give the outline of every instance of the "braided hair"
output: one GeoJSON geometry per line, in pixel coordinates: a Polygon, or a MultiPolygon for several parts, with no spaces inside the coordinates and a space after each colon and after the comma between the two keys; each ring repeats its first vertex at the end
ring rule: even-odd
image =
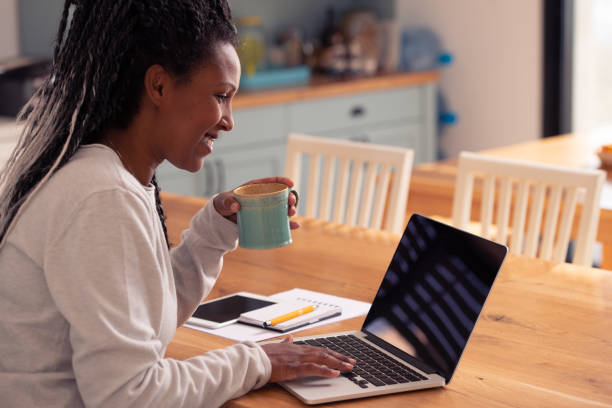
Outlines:
{"type": "MultiPolygon", "coordinates": [[[[50,71],[44,83],[18,115],[18,121],[24,121],[24,128],[18,143],[0,176],[0,248],[25,204],[55,171],[67,163],[80,146],[101,141],[104,131],[110,128],[126,129],[139,110],[139,102],[144,90],[144,76],[148,67],[158,63],[180,80],[189,80],[190,74],[212,55],[215,46],[221,41],[237,46],[237,37],[227,0],[66,0],[61,18],[50,71]]],[[[156,176],[150,182],[155,186],[157,211],[168,243],[167,231],[156,176]]]]}

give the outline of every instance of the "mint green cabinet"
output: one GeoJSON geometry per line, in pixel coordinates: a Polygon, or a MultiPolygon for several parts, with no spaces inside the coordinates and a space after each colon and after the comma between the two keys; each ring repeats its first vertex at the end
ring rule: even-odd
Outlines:
{"type": "Polygon", "coordinates": [[[218,192],[231,190],[250,180],[258,178],[283,175],[284,169],[285,142],[274,145],[262,146],[255,149],[238,149],[207,159],[208,165],[199,174],[205,178],[201,181],[208,185],[212,185],[211,190],[204,192],[203,196],[209,196],[218,192]]]}
{"type": "Polygon", "coordinates": [[[214,142],[213,153],[206,157],[202,169],[196,173],[191,173],[175,168],[167,162],[162,163],[158,168],[157,175],[160,186],[163,191],[184,195],[209,197],[219,192],[230,190],[247,181],[258,178],[280,175],[284,172],[284,159],[287,130],[285,106],[272,105],[267,107],[237,110],[233,111],[234,129],[230,132],[222,132],[218,140],[214,142]]]}
{"type": "Polygon", "coordinates": [[[288,106],[290,131],[318,136],[333,137],[357,141],[411,148],[415,151],[415,164],[435,160],[437,147],[436,135],[437,131],[436,124],[437,118],[435,92],[435,84],[423,84],[423,85],[380,91],[358,93],[346,96],[299,102],[288,106]]]}
{"type": "Polygon", "coordinates": [[[215,141],[213,153],[206,158],[202,169],[194,174],[179,170],[165,162],[160,166],[157,173],[162,190],[185,195],[209,197],[218,192],[230,190],[249,180],[264,177],[283,175],[286,140],[288,134],[292,132],[411,148],[415,150],[415,164],[435,160],[437,148],[436,84],[431,83],[417,85],[293,102],[286,104],[234,110],[234,129],[228,133],[222,133],[220,139],[215,141]]]}

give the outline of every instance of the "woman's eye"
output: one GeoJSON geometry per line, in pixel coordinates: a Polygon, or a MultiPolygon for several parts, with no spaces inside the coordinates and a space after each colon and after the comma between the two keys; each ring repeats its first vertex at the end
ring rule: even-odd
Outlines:
{"type": "Polygon", "coordinates": [[[215,97],[221,102],[223,102],[228,99],[228,96],[225,94],[216,94],[215,97]]]}

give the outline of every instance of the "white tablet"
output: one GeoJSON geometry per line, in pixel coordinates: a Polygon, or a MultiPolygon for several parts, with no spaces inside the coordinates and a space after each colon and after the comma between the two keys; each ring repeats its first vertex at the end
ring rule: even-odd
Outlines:
{"type": "Polygon", "coordinates": [[[240,314],[277,303],[278,302],[265,296],[244,292],[239,292],[202,303],[188,320],[186,323],[210,329],[214,329],[228,325],[235,322],[239,319],[240,314]]]}

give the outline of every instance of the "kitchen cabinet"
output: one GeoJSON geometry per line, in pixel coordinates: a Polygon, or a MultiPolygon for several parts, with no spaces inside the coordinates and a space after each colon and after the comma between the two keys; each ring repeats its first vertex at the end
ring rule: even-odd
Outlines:
{"type": "Polygon", "coordinates": [[[167,162],[162,163],[157,169],[157,176],[160,187],[165,191],[184,195],[209,197],[218,192],[230,190],[251,179],[275,175],[281,175],[284,171],[284,159],[287,130],[285,106],[274,105],[258,108],[240,109],[233,112],[235,126],[231,132],[221,132],[219,139],[214,142],[213,153],[205,158],[203,168],[196,173],[190,173],[176,168],[167,162]]]}
{"type": "MultiPolygon", "coordinates": [[[[157,168],[157,179],[162,190],[183,195],[208,197],[218,192],[230,190],[251,179],[271,176],[284,175],[286,138],[290,132],[411,148],[415,151],[415,164],[436,160],[437,138],[436,86],[438,74],[430,73],[402,73],[350,80],[315,79],[309,86],[263,91],[240,92],[234,100],[234,129],[230,132],[222,132],[219,139],[215,141],[213,153],[205,159],[203,168],[194,174],[176,168],[166,161],[157,168]]],[[[0,143],[0,160],[5,152],[7,157],[16,142],[18,132],[14,123],[8,120],[0,128],[0,143]]]]}
{"type": "Polygon", "coordinates": [[[165,162],[158,170],[158,178],[161,188],[166,191],[185,195],[210,196],[218,192],[230,190],[251,179],[280,175],[284,173],[284,159],[287,135],[292,132],[410,148],[415,152],[415,164],[435,160],[437,148],[436,75],[431,75],[420,81],[414,79],[416,74],[398,74],[394,77],[370,78],[339,83],[329,83],[296,89],[253,92],[237,96],[234,105],[234,129],[229,133],[222,133],[220,139],[215,142],[213,154],[206,158],[203,168],[195,174],[176,169],[165,162]]]}
{"type": "Polygon", "coordinates": [[[204,160],[209,162],[208,167],[204,167],[201,173],[204,177],[208,177],[206,184],[212,181],[212,187],[204,192],[203,196],[208,196],[221,191],[231,190],[247,181],[257,178],[280,175],[284,173],[285,142],[284,141],[277,144],[264,146],[254,149],[237,149],[234,151],[221,154],[216,157],[212,156],[204,160]]]}
{"type": "Polygon", "coordinates": [[[415,164],[435,160],[436,139],[434,118],[435,114],[435,86],[428,84],[397,89],[361,93],[353,95],[324,99],[326,100],[295,103],[288,108],[290,131],[319,136],[338,138],[369,143],[382,144],[414,149],[415,164]]]}
{"type": "Polygon", "coordinates": [[[192,173],[178,169],[165,160],[157,169],[158,184],[163,191],[184,195],[209,197],[218,192],[230,190],[249,180],[270,175],[281,175],[284,171],[284,163],[285,145],[283,141],[283,144],[263,146],[256,149],[239,149],[209,156],[205,159],[202,169],[196,173],[192,173]]]}

